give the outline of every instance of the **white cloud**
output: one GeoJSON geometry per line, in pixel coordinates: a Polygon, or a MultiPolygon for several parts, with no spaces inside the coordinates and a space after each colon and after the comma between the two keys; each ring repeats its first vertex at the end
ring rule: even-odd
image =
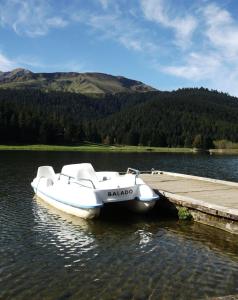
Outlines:
{"type": "Polygon", "coordinates": [[[33,69],[41,70],[45,72],[46,68],[50,70],[50,69],[55,71],[64,72],[83,72],[83,71],[85,67],[85,62],[83,63],[70,59],[65,61],[61,63],[56,64],[52,63],[52,64],[47,63],[47,64],[41,61],[36,57],[26,56],[18,56],[12,59],[8,57],[4,54],[0,52],[0,71],[4,72],[11,71],[14,69],[19,68],[23,68],[32,70],[33,69]]]}
{"type": "Polygon", "coordinates": [[[119,42],[126,47],[126,48],[135,50],[136,51],[142,51],[143,48],[142,45],[141,41],[136,39],[132,39],[130,36],[122,35],[117,38],[119,38],[119,42]]]}
{"type": "Polygon", "coordinates": [[[101,32],[100,38],[104,38],[111,39],[119,43],[125,47],[132,50],[150,53],[156,50],[157,48],[156,44],[147,36],[147,31],[143,29],[131,20],[123,17],[117,13],[111,14],[97,14],[91,15],[89,14],[83,17],[79,16],[78,20],[84,22],[94,30],[101,32]]]}
{"type": "Polygon", "coordinates": [[[99,0],[100,3],[103,8],[103,9],[107,9],[109,5],[109,0],[99,0]]]}
{"type": "Polygon", "coordinates": [[[41,36],[47,34],[50,28],[59,28],[66,27],[67,23],[62,17],[54,15],[52,7],[49,4],[47,0],[9,0],[0,4],[0,24],[3,26],[10,26],[17,34],[22,35],[26,35],[32,37],[41,36]]]}
{"type": "MultiPolygon", "coordinates": [[[[225,91],[238,96],[237,81],[238,83],[238,62],[237,58],[238,52],[238,23],[227,9],[221,7],[214,3],[209,3],[206,1],[194,12],[197,16],[197,19],[200,19],[199,28],[196,32],[197,36],[193,37],[199,42],[183,52],[178,54],[173,61],[163,66],[160,65],[159,70],[165,73],[179,78],[186,79],[188,83],[195,85],[202,84],[209,88],[225,91]]],[[[163,13],[160,19],[165,25],[167,21],[166,13],[163,13]]]]}
{"type": "Polygon", "coordinates": [[[175,76],[184,78],[189,80],[196,81],[211,79],[214,75],[215,76],[218,71],[222,66],[221,60],[219,56],[213,53],[207,54],[209,53],[197,53],[192,52],[188,56],[185,63],[181,65],[173,65],[162,68],[163,71],[167,73],[175,76]]]}
{"type": "Polygon", "coordinates": [[[5,71],[9,71],[15,68],[16,68],[16,64],[15,61],[8,58],[4,55],[5,54],[0,53],[0,71],[7,72],[5,71]]]}
{"type": "Polygon", "coordinates": [[[165,5],[164,0],[141,0],[141,7],[144,15],[147,20],[155,22],[167,28],[170,28],[174,30],[176,35],[176,43],[183,48],[186,48],[189,43],[192,36],[197,26],[197,21],[195,17],[191,15],[186,14],[182,16],[177,16],[171,15],[169,7],[165,5]]]}
{"type": "MultiPolygon", "coordinates": [[[[120,4],[106,0],[95,0],[102,6],[103,10],[107,10],[107,13],[100,11],[87,9],[87,4],[82,9],[77,0],[71,2],[67,9],[65,5],[61,5],[64,9],[64,14],[60,13],[59,9],[55,12],[50,4],[54,3],[47,0],[9,0],[2,3],[0,1],[0,25],[10,27],[19,35],[25,35],[29,37],[34,37],[43,36],[47,34],[51,28],[61,28],[66,26],[71,22],[78,22],[87,25],[97,33],[95,37],[103,39],[107,38],[119,43],[128,49],[143,52],[151,52],[157,49],[156,43],[149,36],[148,32],[140,24],[139,20],[136,20],[136,15],[133,17],[128,15],[119,8],[120,4]]],[[[92,0],[91,5],[94,4],[92,0]]]]}
{"type": "Polygon", "coordinates": [[[53,17],[48,19],[47,18],[46,22],[49,27],[62,28],[66,26],[67,26],[68,22],[65,20],[64,20],[60,17],[53,17]]]}
{"type": "Polygon", "coordinates": [[[201,84],[209,88],[214,89],[225,92],[238,96],[237,81],[238,83],[238,63],[236,62],[231,63],[223,59],[223,57],[217,52],[205,52],[203,53],[190,53],[183,64],[171,65],[160,67],[160,70],[170,75],[185,79],[189,82],[194,86],[201,84]]]}
{"type": "MultiPolygon", "coordinates": [[[[80,0],[63,1],[58,4],[53,0],[0,0],[0,27],[10,27],[19,35],[25,35],[31,37],[44,36],[53,28],[63,28],[69,24],[83,27],[79,30],[84,30],[86,25],[94,42],[110,40],[132,51],[141,53],[147,59],[149,67],[160,66],[157,70],[175,77],[185,79],[187,83],[194,85],[202,83],[208,87],[226,91],[238,95],[236,88],[238,80],[238,21],[226,8],[211,0],[204,0],[193,4],[189,1],[155,0],[138,0],[128,1],[94,0],[86,1],[80,0]],[[179,3],[187,4],[186,9],[179,8],[179,3]]],[[[85,67],[76,61],[70,61],[60,64],[50,66],[40,62],[38,59],[21,56],[11,59],[0,52],[0,70],[10,70],[19,66],[28,68],[47,69],[82,71],[85,67]]]]}
{"type": "Polygon", "coordinates": [[[204,7],[202,11],[206,26],[205,33],[209,40],[212,46],[221,52],[225,57],[230,58],[235,58],[238,54],[238,25],[236,20],[232,18],[231,14],[227,10],[220,8],[217,4],[212,3],[204,7]]]}
{"type": "Polygon", "coordinates": [[[24,56],[20,55],[13,58],[10,58],[1,52],[0,53],[0,71],[7,72],[5,71],[10,71],[16,68],[40,68],[44,69],[49,66],[45,64],[44,64],[38,59],[36,57],[28,56],[24,56]]]}

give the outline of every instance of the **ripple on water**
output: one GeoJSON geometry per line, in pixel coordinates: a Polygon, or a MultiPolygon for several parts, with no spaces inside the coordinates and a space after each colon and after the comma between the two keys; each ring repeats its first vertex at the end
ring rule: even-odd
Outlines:
{"type": "MultiPolygon", "coordinates": [[[[28,155],[22,154],[6,154],[5,159],[0,161],[0,219],[0,299],[136,299],[203,299],[210,296],[233,294],[238,293],[238,238],[223,232],[203,225],[166,220],[161,220],[157,218],[130,215],[120,218],[114,213],[111,217],[92,221],[86,221],[63,214],[32,198],[33,195],[29,185],[38,165],[55,163],[58,167],[66,161],[80,161],[78,154],[37,153],[28,155]]],[[[175,170],[177,158],[166,156],[166,165],[171,171],[175,170]]],[[[190,165],[196,166],[196,161],[193,156],[186,159],[184,155],[182,170],[190,165]]],[[[153,163],[159,165],[163,164],[164,157],[155,155],[153,163]]],[[[146,168],[150,166],[152,156],[147,156],[144,160],[146,168]]],[[[100,154],[100,162],[94,155],[92,159],[99,168],[102,163],[100,154]]],[[[136,168],[141,160],[141,155],[134,159],[136,168]]],[[[108,155],[107,158],[111,165],[116,157],[108,155]]],[[[121,161],[120,166],[129,165],[128,161],[121,161]]],[[[83,161],[91,161],[84,154],[83,161]]],[[[198,164],[203,164],[200,156],[198,164]]],[[[221,163],[220,159],[216,159],[216,163],[221,163]]],[[[210,167],[213,162],[209,159],[210,167]]],[[[193,173],[193,168],[188,171],[193,173]]],[[[234,164],[236,158],[232,158],[234,164]]]]}

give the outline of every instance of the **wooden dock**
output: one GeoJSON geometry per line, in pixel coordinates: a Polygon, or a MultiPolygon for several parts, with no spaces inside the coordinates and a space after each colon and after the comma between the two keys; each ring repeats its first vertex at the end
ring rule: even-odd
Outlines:
{"type": "Polygon", "coordinates": [[[199,222],[219,228],[238,235],[238,183],[212,179],[175,173],[159,171],[155,171],[150,174],[141,174],[140,177],[156,191],[162,195],[162,199],[171,207],[178,209],[182,206],[187,208],[192,215],[194,220],[199,222]]]}

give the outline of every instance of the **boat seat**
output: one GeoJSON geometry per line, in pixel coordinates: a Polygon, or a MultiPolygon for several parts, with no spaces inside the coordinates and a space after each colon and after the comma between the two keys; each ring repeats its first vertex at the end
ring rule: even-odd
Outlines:
{"type": "Polygon", "coordinates": [[[77,164],[67,165],[63,167],[61,173],[65,175],[69,176],[75,179],[76,180],[84,179],[91,180],[95,186],[96,186],[99,181],[95,171],[93,167],[90,163],[80,163],[82,164],[77,164]]]}
{"type": "Polygon", "coordinates": [[[76,179],[78,180],[84,178],[82,179],[87,179],[91,180],[95,183],[97,183],[99,181],[97,177],[96,173],[93,167],[90,163],[83,163],[78,165],[80,165],[80,166],[77,173],[76,179]]]}
{"type": "Polygon", "coordinates": [[[55,177],[55,173],[53,167],[51,166],[42,166],[38,168],[37,175],[38,178],[42,178],[43,177],[48,178],[54,181],[55,177]]]}

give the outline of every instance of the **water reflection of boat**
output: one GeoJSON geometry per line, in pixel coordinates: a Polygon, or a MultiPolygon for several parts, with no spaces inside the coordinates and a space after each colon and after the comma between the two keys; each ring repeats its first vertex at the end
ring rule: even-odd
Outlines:
{"type": "Polygon", "coordinates": [[[82,229],[88,231],[90,226],[91,222],[82,218],[79,218],[73,215],[67,213],[52,206],[39,197],[35,196],[34,198],[35,202],[34,209],[34,216],[36,217],[43,222],[47,220],[48,223],[52,217],[55,221],[56,218],[60,218],[61,220],[65,221],[69,224],[73,224],[75,226],[79,226],[81,230],[82,229]]]}
{"type": "MultiPolygon", "coordinates": [[[[52,288],[52,280],[58,288],[66,277],[76,292],[72,297],[79,299],[107,299],[110,294],[116,299],[141,298],[142,293],[145,299],[149,299],[153,292],[153,299],[159,299],[164,295],[167,300],[168,280],[170,288],[168,298],[173,300],[176,293],[178,299],[184,298],[189,299],[206,298],[207,290],[211,295],[222,294],[225,287],[231,283],[235,290],[237,267],[237,241],[234,241],[234,236],[207,226],[197,223],[189,223],[149,218],[143,216],[133,215],[137,221],[131,221],[130,217],[127,222],[115,222],[102,219],[96,220],[86,220],[69,215],[50,207],[44,200],[33,201],[34,224],[33,229],[37,238],[37,249],[43,257],[42,261],[48,258],[49,266],[45,269],[53,272],[47,278],[52,288]],[[188,291],[184,289],[184,283],[187,287],[192,281],[192,287],[188,291]],[[214,292],[214,285],[218,282],[219,290],[214,292]],[[128,297],[123,291],[134,291],[128,297]],[[61,267],[67,268],[66,273],[61,267]],[[196,292],[202,287],[201,293],[196,292]],[[159,293],[163,288],[163,294],[159,293]]],[[[57,298],[65,298],[65,291],[68,287],[66,282],[57,294],[57,298]]]]}
{"type": "Polygon", "coordinates": [[[79,164],[67,165],[63,167],[61,173],[56,174],[51,166],[46,166],[39,167],[36,177],[31,184],[34,190],[36,195],[54,207],[67,213],[87,219],[93,218],[99,215],[101,209],[106,203],[127,202],[129,207],[136,212],[146,212],[153,208],[159,197],[141,178],[139,178],[139,171],[134,169],[128,168],[126,175],[121,175],[117,172],[95,172],[91,164],[87,163],[79,164]]]}
{"type": "Polygon", "coordinates": [[[38,232],[39,240],[41,235],[44,240],[46,237],[50,239],[50,243],[54,245],[58,248],[63,250],[62,255],[67,256],[77,248],[77,253],[87,252],[97,246],[94,236],[92,233],[93,226],[91,230],[89,221],[67,214],[55,208],[48,204],[40,198],[35,197],[34,200],[33,212],[35,221],[34,231],[38,232]]]}

